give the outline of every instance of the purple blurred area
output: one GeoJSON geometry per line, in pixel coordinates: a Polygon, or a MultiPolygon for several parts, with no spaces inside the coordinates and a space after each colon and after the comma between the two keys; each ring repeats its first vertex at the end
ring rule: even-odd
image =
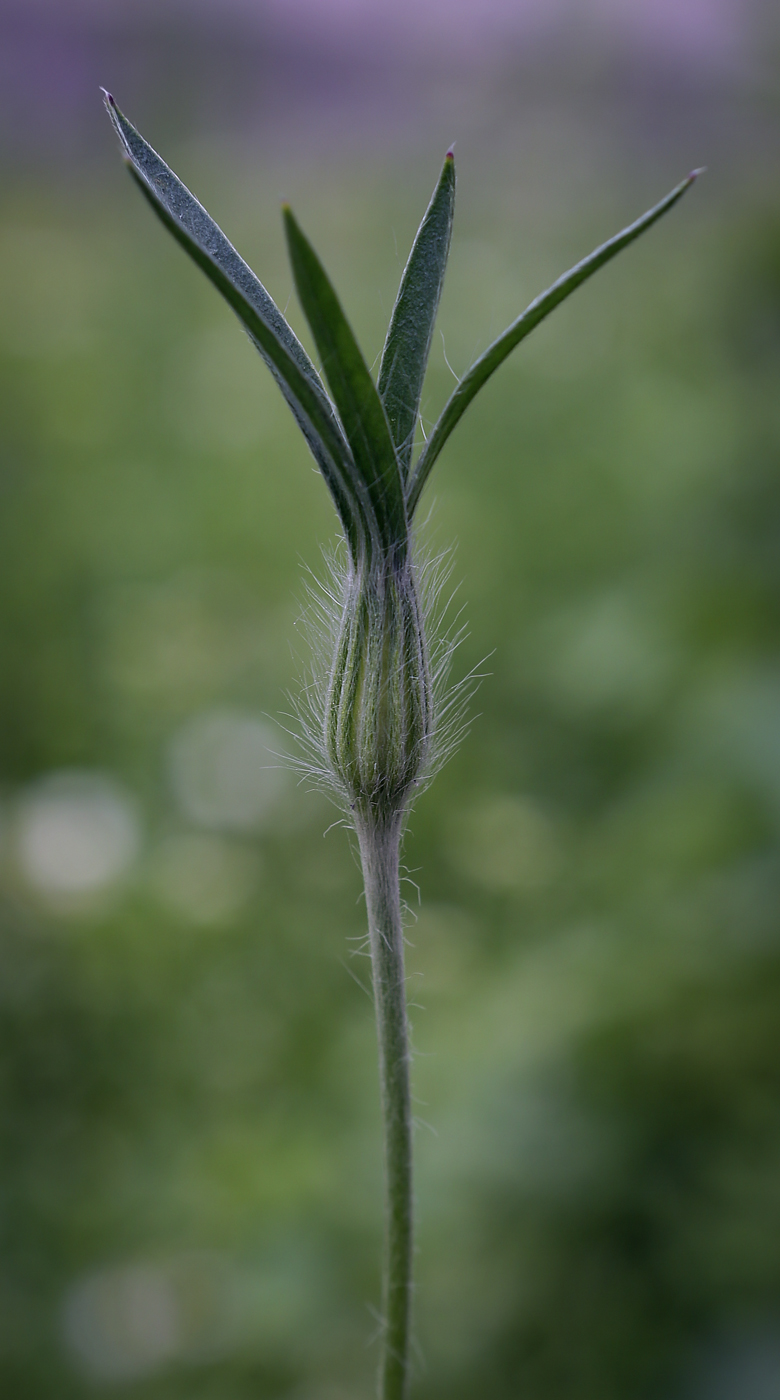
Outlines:
{"type": "Polygon", "coordinates": [[[736,117],[729,105],[746,106],[760,126],[762,110],[771,106],[780,24],[764,0],[472,0],[302,0],[45,0],[5,0],[0,9],[0,155],[6,163],[81,161],[105,150],[105,131],[96,117],[99,84],[109,85],[136,118],[166,136],[232,130],[266,133],[272,141],[324,147],[333,140],[363,147],[425,137],[444,141],[503,122],[507,109],[561,95],[578,103],[637,111],[639,127],[668,136],[677,126],[706,135],[707,159],[713,144],[736,155],[741,140],[727,134],[736,117]]]}

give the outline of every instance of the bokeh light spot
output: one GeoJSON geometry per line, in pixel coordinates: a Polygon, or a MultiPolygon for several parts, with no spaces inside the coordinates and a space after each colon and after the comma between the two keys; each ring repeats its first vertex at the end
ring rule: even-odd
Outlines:
{"type": "Polygon", "coordinates": [[[169,754],[171,783],[177,803],[183,815],[196,825],[214,829],[252,830],[269,815],[286,787],[286,774],[275,754],[280,742],[271,726],[249,714],[216,709],[197,716],[182,728],[173,739],[169,754]]]}
{"type": "Polygon", "coordinates": [[[63,771],[47,776],[28,788],[19,799],[16,822],[17,859],[24,878],[39,894],[53,900],[97,894],[113,884],[129,870],[137,856],[140,844],[140,826],[135,804],[114,779],[99,773],[63,771]]]}

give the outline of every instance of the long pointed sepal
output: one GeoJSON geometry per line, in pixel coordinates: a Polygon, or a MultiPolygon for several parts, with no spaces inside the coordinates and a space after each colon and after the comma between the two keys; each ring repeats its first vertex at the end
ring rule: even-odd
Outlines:
{"type": "Polygon", "coordinates": [[[384,408],[365,361],[334,290],[317,255],[287,205],[283,211],[289,253],[297,292],[310,327],[321,360],[323,372],[333,397],[359,475],[371,501],[380,546],[388,553],[398,546],[404,552],[408,534],[403,486],[399,465],[384,408]]]}
{"type": "Polygon", "coordinates": [[[313,363],[272,298],[205,209],[120,111],[111,95],[104,92],[106,107],[117,134],[130,172],[160,220],[230,304],[277,381],[301,429],[330,490],[352,549],[358,548],[360,504],[354,485],[355,473],[350,451],[313,363]]]}
{"type": "Polygon", "coordinates": [[[404,475],[409,471],[422,389],[450,246],[455,198],[455,171],[453,153],[448,151],[441,175],[417,234],[402,277],[384,345],[378,380],[378,391],[383,402],[404,475]]]}
{"type": "Polygon", "coordinates": [[[628,227],[605,243],[563,275],[546,291],[534,300],[525,310],[471,367],[451,395],[415,465],[410,481],[408,496],[408,510],[411,518],[432,467],[450,434],[480,389],[519,343],[553,310],[584,282],[649,228],[679,201],[701,172],[696,169],[661,201],[628,227]]]}

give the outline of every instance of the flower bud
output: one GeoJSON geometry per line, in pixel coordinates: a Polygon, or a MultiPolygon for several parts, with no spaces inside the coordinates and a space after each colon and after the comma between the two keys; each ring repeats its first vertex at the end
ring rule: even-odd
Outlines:
{"type": "Polygon", "coordinates": [[[383,558],[379,564],[367,563],[348,575],[345,584],[345,598],[330,677],[325,713],[325,746],[328,760],[353,809],[386,818],[401,812],[412,787],[423,773],[430,748],[433,726],[432,690],[422,613],[413,568],[408,559],[398,562],[383,558]]]}

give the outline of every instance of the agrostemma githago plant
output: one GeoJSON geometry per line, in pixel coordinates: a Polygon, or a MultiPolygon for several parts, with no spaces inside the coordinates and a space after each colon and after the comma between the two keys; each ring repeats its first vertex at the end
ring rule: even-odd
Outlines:
{"type": "Polygon", "coordinates": [[[328,782],[357,834],[364,879],[378,1036],[384,1136],[386,1209],[379,1392],[383,1400],[401,1400],[408,1394],[413,1252],[412,1125],[399,865],[402,836],[411,801],[451,746],[461,697],[447,688],[448,646],[437,633],[415,541],[414,520],[428,477],[449,436],[482,386],[513,350],[558,304],[677,203],[699,172],[693,172],[653,208],[558,279],[518,316],[461,378],[419,453],[414,452],[421,393],[450,245],[455,195],[454,158],[449,152],[403,273],[375,383],[323,267],[288,206],[282,212],[295,285],[321,364],[320,374],[268,292],[204,209],[106,95],[106,105],[131,174],[163,224],[228,301],[282,391],[331,494],[343,536],[345,561],[325,591],[324,629],[314,645],[319,657],[306,696],[306,737],[317,776],[328,782]]]}

